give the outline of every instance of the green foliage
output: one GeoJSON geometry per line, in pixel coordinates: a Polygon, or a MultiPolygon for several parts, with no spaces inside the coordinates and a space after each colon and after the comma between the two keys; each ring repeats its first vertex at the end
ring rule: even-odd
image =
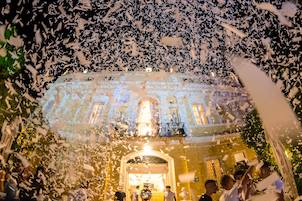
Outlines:
{"type": "Polygon", "coordinates": [[[24,67],[25,63],[25,59],[24,48],[22,47],[17,47],[14,45],[9,43],[9,40],[13,37],[17,37],[17,30],[15,26],[10,26],[12,27],[7,27],[4,33],[4,37],[5,39],[4,41],[0,41],[0,50],[4,51],[7,54],[0,56],[0,79],[5,79],[9,77],[11,77],[21,72],[21,71],[24,67]]]}
{"type": "MultiPolygon", "coordinates": [[[[241,132],[241,137],[248,147],[254,149],[259,158],[263,161],[267,162],[276,168],[277,166],[274,160],[272,151],[270,145],[266,142],[265,133],[264,129],[263,129],[261,120],[256,110],[256,108],[246,115],[245,121],[245,125],[241,132]]],[[[291,153],[291,160],[293,167],[293,171],[298,191],[300,196],[302,193],[302,144],[297,143],[293,143],[287,148],[291,153]]]]}
{"type": "Polygon", "coordinates": [[[293,168],[293,172],[295,179],[299,195],[302,195],[302,144],[300,143],[294,143],[290,145],[289,149],[291,153],[291,160],[293,168]]]}
{"type": "Polygon", "coordinates": [[[270,164],[276,167],[276,164],[274,160],[272,151],[270,146],[271,145],[266,142],[265,133],[264,129],[262,127],[262,123],[260,118],[256,110],[256,108],[246,115],[245,120],[245,125],[242,130],[241,133],[241,137],[248,147],[254,149],[257,155],[261,160],[270,164]]]}
{"type": "Polygon", "coordinates": [[[6,40],[8,40],[12,37],[15,36],[16,32],[17,33],[16,27],[14,26],[11,27],[6,29],[4,33],[4,36],[6,40]]]}
{"type": "Polygon", "coordinates": [[[21,72],[25,65],[25,57],[24,48],[15,46],[14,44],[18,45],[22,45],[21,40],[18,35],[16,27],[8,25],[5,29],[4,33],[2,32],[4,40],[0,40],[0,125],[2,125],[5,120],[10,122],[18,116],[27,118],[29,115],[29,110],[34,108],[37,104],[32,103],[23,96],[23,91],[13,82],[9,81],[9,79],[12,79],[21,72]],[[6,83],[10,83],[13,89],[10,93],[7,85],[6,87],[6,83]]]}

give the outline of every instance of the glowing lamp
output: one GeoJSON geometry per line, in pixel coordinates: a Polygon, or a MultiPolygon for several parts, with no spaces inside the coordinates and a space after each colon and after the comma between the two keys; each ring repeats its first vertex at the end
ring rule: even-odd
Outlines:
{"type": "Polygon", "coordinates": [[[145,154],[150,154],[152,151],[152,147],[150,145],[146,144],[145,144],[143,148],[145,154]]]}

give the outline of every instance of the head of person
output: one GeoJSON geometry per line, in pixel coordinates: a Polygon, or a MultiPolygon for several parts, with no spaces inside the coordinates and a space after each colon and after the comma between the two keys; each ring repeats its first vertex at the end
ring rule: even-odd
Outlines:
{"type": "Polygon", "coordinates": [[[166,191],[171,191],[171,186],[167,185],[166,187],[166,191]]]}
{"type": "Polygon", "coordinates": [[[124,190],[123,189],[123,187],[122,186],[118,186],[117,190],[120,191],[124,190]]]}
{"type": "Polygon", "coordinates": [[[234,185],[235,182],[233,178],[229,175],[223,175],[221,179],[221,185],[223,189],[228,190],[232,189],[234,185]]]}
{"type": "Polygon", "coordinates": [[[136,186],[136,190],[139,190],[140,187],[138,186],[136,186]]]}
{"type": "Polygon", "coordinates": [[[247,163],[245,162],[247,161],[239,161],[241,162],[237,162],[235,166],[235,169],[247,170],[249,167],[247,163]]]}
{"type": "Polygon", "coordinates": [[[217,192],[218,190],[218,186],[216,181],[214,180],[206,180],[205,185],[206,193],[209,194],[213,194],[217,192]]]}
{"type": "Polygon", "coordinates": [[[148,185],[144,185],[144,189],[148,189],[148,185]]]}
{"type": "Polygon", "coordinates": [[[267,163],[265,163],[261,166],[260,171],[260,176],[261,178],[265,178],[269,176],[271,173],[271,168],[269,164],[267,163]]]}
{"type": "Polygon", "coordinates": [[[244,175],[245,173],[245,171],[241,169],[239,169],[234,172],[234,177],[236,181],[240,181],[244,175]]]}

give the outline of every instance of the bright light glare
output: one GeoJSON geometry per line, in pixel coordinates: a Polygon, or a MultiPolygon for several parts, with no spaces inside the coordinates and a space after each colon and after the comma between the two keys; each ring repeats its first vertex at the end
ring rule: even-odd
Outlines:
{"type": "Polygon", "coordinates": [[[145,144],[143,148],[145,154],[150,154],[152,151],[152,147],[150,145],[146,144],[145,144]]]}
{"type": "Polygon", "coordinates": [[[137,186],[137,185],[141,186],[146,183],[151,184],[153,184],[153,186],[152,190],[155,191],[164,191],[165,187],[165,178],[164,174],[129,174],[129,182],[130,186],[137,186]]]}
{"type": "Polygon", "coordinates": [[[152,130],[153,132],[152,125],[152,119],[151,106],[151,102],[148,100],[146,100],[142,102],[140,106],[140,111],[138,123],[138,132],[140,136],[148,136],[152,135],[152,130]]]}

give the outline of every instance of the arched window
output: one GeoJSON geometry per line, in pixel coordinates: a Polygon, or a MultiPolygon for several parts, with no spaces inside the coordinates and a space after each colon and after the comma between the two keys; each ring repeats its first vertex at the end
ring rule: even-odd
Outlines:
{"type": "Polygon", "coordinates": [[[137,122],[137,134],[140,136],[153,136],[157,135],[158,131],[158,104],[156,100],[152,99],[145,99],[139,102],[139,110],[137,122]]]}

